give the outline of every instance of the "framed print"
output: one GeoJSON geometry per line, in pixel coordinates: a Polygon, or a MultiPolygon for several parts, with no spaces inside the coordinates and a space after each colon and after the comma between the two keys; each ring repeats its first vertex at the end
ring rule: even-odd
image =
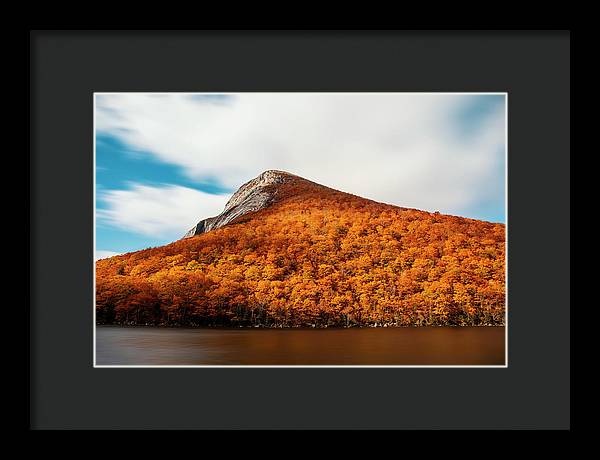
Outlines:
{"type": "Polygon", "coordinates": [[[30,31],[31,154],[30,429],[570,429],[570,33],[566,31],[493,32],[477,31],[30,31]]]}

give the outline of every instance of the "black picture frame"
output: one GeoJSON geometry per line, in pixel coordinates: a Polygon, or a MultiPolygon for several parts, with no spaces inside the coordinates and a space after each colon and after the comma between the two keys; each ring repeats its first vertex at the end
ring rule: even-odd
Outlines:
{"type": "Polygon", "coordinates": [[[570,429],[570,112],[571,36],[567,31],[30,31],[30,429],[570,429]],[[93,93],[115,91],[313,91],[508,92],[508,255],[509,367],[494,369],[313,369],[192,369],[96,369],[92,367],[93,191],[93,93]]]}

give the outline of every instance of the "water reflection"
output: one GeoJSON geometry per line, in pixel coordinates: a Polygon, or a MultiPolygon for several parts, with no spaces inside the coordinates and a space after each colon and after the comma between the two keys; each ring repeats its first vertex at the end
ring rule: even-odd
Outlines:
{"type": "Polygon", "coordinates": [[[504,327],[430,327],[372,329],[192,329],[97,326],[97,365],[504,365],[504,327]]]}

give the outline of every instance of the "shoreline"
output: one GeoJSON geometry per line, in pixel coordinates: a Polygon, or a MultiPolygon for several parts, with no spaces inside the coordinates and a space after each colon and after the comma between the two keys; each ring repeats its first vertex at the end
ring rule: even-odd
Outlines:
{"type": "Polygon", "coordinates": [[[397,325],[367,326],[269,326],[204,326],[182,325],[161,325],[139,324],[101,324],[97,323],[94,327],[117,327],[126,328],[179,329],[200,329],[223,330],[320,330],[331,329],[335,330],[358,329],[398,329],[421,328],[491,328],[506,327],[506,324],[470,325],[415,325],[401,326],[397,325]]]}

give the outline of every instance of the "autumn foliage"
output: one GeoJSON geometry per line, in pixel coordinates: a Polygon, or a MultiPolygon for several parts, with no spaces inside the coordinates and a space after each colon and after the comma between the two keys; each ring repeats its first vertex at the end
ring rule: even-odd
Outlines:
{"type": "Polygon", "coordinates": [[[97,322],[101,324],[149,324],[213,326],[319,327],[332,326],[503,325],[505,320],[505,225],[386,205],[341,192],[298,178],[279,186],[275,203],[268,208],[243,216],[225,227],[171,244],[97,261],[96,298],[97,322]]]}

